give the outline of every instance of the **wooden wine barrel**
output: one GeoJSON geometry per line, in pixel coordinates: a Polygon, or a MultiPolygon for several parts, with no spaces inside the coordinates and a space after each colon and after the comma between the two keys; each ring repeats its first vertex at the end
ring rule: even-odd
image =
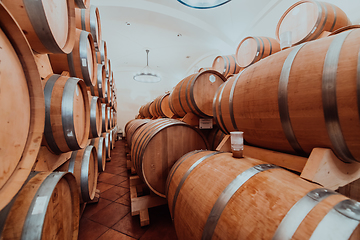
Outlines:
{"type": "Polygon", "coordinates": [[[98,159],[96,149],[93,145],[90,145],[85,148],[77,151],[73,151],[70,159],[57,169],[59,171],[66,171],[70,172],[75,176],[80,195],[80,202],[86,202],[90,201],[94,199],[97,185],[98,173],[98,159]]]}
{"type": "Polygon", "coordinates": [[[241,67],[245,68],[254,63],[260,60],[269,56],[270,55],[280,51],[280,46],[279,42],[275,39],[268,37],[258,37],[250,36],[243,39],[238,46],[236,52],[235,56],[237,64],[241,67]]]}
{"type": "Polygon", "coordinates": [[[105,64],[103,65],[107,66],[107,48],[106,41],[102,40],[101,39],[101,43],[99,49],[99,50],[100,51],[96,52],[97,59],[97,63],[100,64],[105,64]]]}
{"type": "Polygon", "coordinates": [[[100,136],[102,131],[102,115],[101,102],[99,98],[97,97],[91,96],[89,97],[90,101],[90,121],[89,138],[96,138],[100,136]]]}
{"type": "Polygon", "coordinates": [[[130,121],[125,125],[125,133],[127,142],[129,147],[131,148],[132,138],[135,133],[139,128],[151,120],[149,119],[134,119],[130,121]]]}
{"type": "Polygon", "coordinates": [[[104,89],[105,91],[105,95],[103,99],[102,97],[102,102],[105,103],[110,103],[110,98],[109,100],[110,94],[108,93],[110,89],[110,85],[109,80],[106,76],[105,81],[104,89]]]}
{"type": "Polygon", "coordinates": [[[142,109],[140,110],[142,111],[141,114],[144,118],[151,118],[153,117],[150,111],[150,105],[154,102],[152,101],[147,103],[146,103],[142,109]]]}
{"type": "Polygon", "coordinates": [[[209,70],[215,70],[211,68],[213,67],[208,67],[206,68],[199,68],[198,72],[201,72],[209,70]]]}
{"type": "Polygon", "coordinates": [[[91,139],[91,140],[90,144],[94,146],[96,150],[97,154],[97,160],[98,172],[102,172],[105,171],[106,161],[106,149],[104,137],[99,136],[101,137],[91,139]]]}
{"type": "Polygon", "coordinates": [[[345,162],[360,161],[360,136],[358,75],[360,68],[357,64],[360,46],[360,29],[354,29],[336,35],[303,44],[299,46],[279,52],[247,68],[241,73],[230,79],[220,87],[214,99],[214,113],[217,123],[225,133],[236,130],[243,131],[245,140],[250,144],[281,151],[307,155],[316,147],[331,148],[337,156],[345,162]]]}
{"type": "Polygon", "coordinates": [[[321,188],[318,184],[311,183],[286,170],[259,160],[247,157],[240,159],[233,158],[231,153],[225,153],[210,151],[194,151],[185,155],[176,162],[170,172],[167,181],[167,199],[177,236],[179,240],[188,239],[308,239],[359,239],[360,203],[327,189],[321,188]]]}
{"type": "Polygon", "coordinates": [[[109,147],[111,151],[114,147],[113,144],[113,136],[112,129],[110,129],[108,130],[109,138],[109,147]]]}
{"type": "Polygon", "coordinates": [[[108,59],[106,71],[106,75],[109,79],[111,74],[112,74],[111,65],[111,63],[109,57],[108,59]]]}
{"type": "Polygon", "coordinates": [[[170,93],[166,93],[163,95],[161,95],[154,100],[154,104],[156,115],[155,117],[162,117],[167,118],[165,117],[171,118],[174,114],[171,110],[169,104],[169,99],[170,93]]]}
{"type": "Polygon", "coordinates": [[[70,53],[73,48],[75,41],[75,21],[74,16],[75,8],[74,1],[62,0],[33,1],[23,0],[2,0],[2,2],[11,13],[20,26],[32,48],[35,52],[44,54],[47,53],[70,53]]]}
{"type": "Polygon", "coordinates": [[[64,71],[68,71],[72,77],[76,77],[84,80],[87,86],[92,87],[96,85],[97,75],[97,68],[95,54],[94,44],[93,40],[91,36],[88,32],[76,29],[76,39],[74,47],[72,51],[68,54],[49,54],[49,59],[54,73],[60,74],[64,71]]]}
{"type": "Polygon", "coordinates": [[[56,154],[78,150],[86,146],[89,134],[90,122],[90,110],[88,94],[86,90],[86,84],[80,79],[54,74],[49,76],[44,80],[47,81],[44,89],[45,101],[45,120],[44,139],[49,149],[56,154]]]}
{"type": "Polygon", "coordinates": [[[280,43],[281,49],[287,48],[307,41],[315,40],[325,31],[331,32],[340,28],[351,24],[351,23],[346,14],[341,9],[334,5],[329,3],[309,0],[302,0],[289,7],[281,17],[277,25],[275,34],[277,39],[280,43]]]}
{"type": "Polygon", "coordinates": [[[181,156],[190,151],[197,149],[207,149],[207,142],[203,135],[198,130],[183,122],[172,119],[156,119],[158,120],[153,120],[140,127],[134,134],[132,139],[131,158],[134,164],[135,169],[140,177],[149,187],[153,192],[162,197],[165,197],[165,184],[168,172],[172,166],[179,158],[181,156]]]}
{"type": "Polygon", "coordinates": [[[106,111],[108,122],[108,129],[112,129],[113,128],[112,124],[111,113],[111,109],[112,108],[108,107],[107,106],[106,111]]]}
{"type": "Polygon", "coordinates": [[[93,5],[89,5],[91,6],[85,9],[75,9],[76,27],[76,28],[89,32],[93,38],[95,49],[98,50],[101,43],[102,37],[101,28],[100,15],[99,11],[97,7],[93,5]]]}
{"type": "Polygon", "coordinates": [[[97,96],[103,101],[102,99],[105,98],[105,87],[106,81],[105,70],[105,66],[102,64],[97,64],[97,78],[96,83],[93,89],[95,90],[92,93],[93,96],[97,96]]]}
{"type": "Polygon", "coordinates": [[[80,216],[79,205],[79,195],[74,176],[70,173],[58,172],[32,172],[29,177],[26,183],[12,201],[0,214],[2,221],[0,221],[0,239],[37,239],[41,240],[54,239],[68,239],[77,240],[78,234],[80,216]]]}
{"type": "Polygon", "coordinates": [[[187,77],[178,83],[175,87],[171,93],[169,97],[169,105],[173,113],[180,117],[184,117],[186,113],[190,113],[191,112],[201,117],[213,117],[212,107],[213,99],[217,89],[225,81],[226,81],[225,77],[218,72],[214,70],[209,70],[199,73],[193,74],[187,77]]]}
{"type": "Polygon", "coordinates": [[[118,132],[117,127],[115,127],[113,128],[111,134],[112,132],[112,149],[116,148],[115,147],[115,143],[117,139],[117,130],[118,132]]]}
{"type": "Polygon", "coordinates": [[[210,149],[212,150],[216,150],[217,147],[221,142],[225,136],[225,135],[221,130],[220,128],[216,127],[214,127],[210,132],[208,136],[207,135],[207,140],[209,144],[210,149]]]}
{"type": "Polygon", "coordinates": [[[101,104],[102,118],[102,132],[106,132],[108,130],[109,126],[108,127],[108,122],[107,107],[105,103],[103,103],[101,104]]]}
{"type": "Polygon", "coordinates": [[[102,137],[104,137],[105,144],[106,160],[109,161],[111,160],[111,156],[110,151],[111,153],[110,149],[111,151],[110,140],[110,136],[108,132],[104,132],[103,134],[102,132],[102,137]]]}
{"type": "Polygon", "coordinates": [[[1,48],[0,61],[0,80],[1,84],[0,105],[1,114],[0,121],[0,144],[1,148],[0,153],[1,164],[0,181],[0,209],[4,208],[11,200],[19,190],[25,181],[30,172],[40,148],[44,127],[45,109],[43,89],[41,85],[39,72],[31,49],[22,31],[19,27],[16,21],[8,11],[2,2],[0,2],[0,44],[1,48]]]}
{"type": "Polygon", "coordinates": [[[115,127],[114,114],[114,109],[112,108],[110,109],[111,113],[110,111],[111,119],[111,123],[113,129],[115,127]]]}
{"type": "Polygon", "coordinates": [[[75,0],[75,4],[77,8],[84,9],[89,8],[90,4],[90,0],[75,0]]]}
{"type": "Polygon", "coordinates": [[[241,69],[241,68],[236,61],[235,56],[236,55],[226,55],[222,56],[218,56],[214,59],[212,67],[213,70],[217,71],[226,77],[226,76],[230,74],[234,74],[238,73],[241,69]]]}

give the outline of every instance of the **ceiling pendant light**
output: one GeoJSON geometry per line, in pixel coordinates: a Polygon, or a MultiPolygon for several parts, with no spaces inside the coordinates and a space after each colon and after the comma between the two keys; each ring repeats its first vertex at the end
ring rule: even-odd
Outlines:
{"type": "Polygon", "coordinates": [[[222,5],[231,1],[232,0],[179,0],[177,1],[189,7],[200,9],[205,9],[217,7],[222,5]]]}
{"type": "Polygon", "coordinates": [[[133,77],[133,79],[140,82],[153,83],[158,82],[161,80],[160,76],[152,72],[151,68],[149,66],[148,62],[148,58],[149,50],[146,50],[147,56],[147,64],[140,73],[135,74],[133,77]]]}

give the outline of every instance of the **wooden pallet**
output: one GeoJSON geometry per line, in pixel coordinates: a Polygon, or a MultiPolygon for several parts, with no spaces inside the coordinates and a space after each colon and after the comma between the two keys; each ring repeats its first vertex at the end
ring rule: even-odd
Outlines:
{"type": "Polygon", "coordinates": [[[130,179],[130,188],[131,210],[131,215],[133,216],[140,215],[140,224],[142,227],[150,224],[149,213],[147,209],[167,204],[167,200],[164,198],[158,196],[154,193],[148,189],[148,188],[142,181],[138,176],[130,176],[129,181],[130,179]],[[147,195],[143,195],[146,190],[151,193],[147,195]]]}

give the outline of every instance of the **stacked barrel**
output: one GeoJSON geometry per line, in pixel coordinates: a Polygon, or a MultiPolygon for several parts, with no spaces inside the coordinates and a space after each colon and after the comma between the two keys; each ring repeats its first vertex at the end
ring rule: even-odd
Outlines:
{"type": "MultiPolygon", "coordinates": [[[[98,174],[105,169],[106,157],[106,140],[100,135],[117,136],[116,113],[116,88],[112,72],[107,68],[108,64],[106,42],[101,39],[101,28],[99,10],[94,6],[90,6],[88,0],[69,1],[65,0],[27,1],[19,0],[0,1],[0,59],[1,101],[0,156],[3,161],[0,182],[0,234],[3,239],[48,239],[52,238],[65,239],[77,239],[80,213],[80,204],[94,200],[98,174]],[[49,167],[50,171],[31,172],[40,162],[39,152],[47,155],[46,163],[49,167]],[[103,132],[102,109],[103,103],[108,111],[106,113],[111,121],[103,132]],[[47,63],[49,70],[42,70],[47,63]],[[55,163],[55,159],[65,159],[55,163]]],[[[109,150],[114,143],[109,142],[109,150]]]]}
{"type": "MultiPolygon", "coordinates": [[[[251,36],[244,38],[237,47],[235,55],[225,55],[216,57],[212,68],[228,79],[217,90],[213,100],[212,110],[215,121],[215,126],[208,136],[211,148],[215,148],[224,135],[234,131],[243,131],[246,143],[252,145],[277,151],[306,156],[316,147],[330,148],[340,160],[347,163],[360,162],[359,78],[360,28],[348,26],[350,22],[344,12],[332,4],[305,0],[292,5],[280,19],[276,32],[277,40],[267,37],[251,36]],[[306,25],[298,24],[305,19],[306,25]]],[[[338,193],[302,179],[297,175],[277,166],[251,158],[236,159],[231,154],[197,149],[182,156],[173,166],[168,175],[165,191],[174,225],[179,239],[360,239],[360,203],[338,193]]],[[[191,106],[191,98],[186,98],[188,91],[182,93],[177,89],[192,85],[185,82],[177,85],[170,96],[170,104],[174,95],[179,104],[172,106],[173,113],[181,117],[195,108],[191,106]]]]}

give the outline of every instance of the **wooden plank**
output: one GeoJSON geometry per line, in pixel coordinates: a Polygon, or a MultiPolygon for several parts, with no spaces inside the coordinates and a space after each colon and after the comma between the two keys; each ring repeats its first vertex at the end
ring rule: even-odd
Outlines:
{"type": "Polygon", "coordinates": [[[292,170],[301,173],[304,168],[306,164],[308,159],[307,158],[293,155],[279,152],[260,148],[247,145],[244,145],[244,156],[254,158],[273,164],[292,170]]]}
{"type": "Polygon", "coordinates": [[[199,124],[199,117],[192,113],[188,113],[180,120],[192,126],[198,126],[199,124]]]}
{"type": "Polygon", "coordinates": [[[225,135],[223,139],[218,146],[217,145],[216,151],[227,152],[231,152],[231,146],[230,135],[225,135]]]}
{"type": "MultiPolygon", "coordinates": [[[[48,75],[53,74],[53,71],[47,54],[34,54],[35,61],[37,65],[38,70],[40,74],[41,79],[44,80],[48,75]]],[[[46,81],[42,81],[43,88],[44,88],[46,81]]]]}
{"type": "Polygon", "coordinates": [[[145,195],[147,196],[143,196],[134,198],[131,199],[131,214],[132,216],[139,215],[141,210],[150,208],[167,204],[167,200],[164,198],[160,197],[156,195],[145,195]]]}
{"type": "Polygon", "coordinates": [[[141,227],[146,226],[150,224],[149,213],[148,214],[148,209],[146,208],[147,209],[140,210],[140,223],[141,227]]]}
{"type": "Polygon", "coordinates": [[[139,176],[130,176],[129,180],[130,180],[129,182],[130,186],[134,186],[142,184],[144,184],[142,180],[141,180],[139,176]]]}
{"type": "Polygon", "coordinates": [[[98,189],[95,190],[95,195],[93,200],[86,203],[89,203],[87,204],[98,203],[99,202],[100,194],[100,190],[98,189]]]}
{"type": "Polygon", "coordinates": [[[335,190],[360,178],[360,163],[355,162],[350,164],[345,163],[338,159],[335,155],[331,149],[323,148],[314,148],[311,153],[305,166],[302,172],[300,177],[310,181],[318,183],[325,187],[330,189],[335,190]]]}
{"type": "Polygon", "coordinates": [[[69,152],[63,153],[59,155],[54,154],[48,150],[46,146],[41,146],[40,150],[37,157],[36,161],[33,167],[32,171],[45,171],[52,172],[64,163],[69,159],[70,159],[72,152],[69,152]]]}
{"type": "Polygon", "coordinates": [[[130,170],[131,170],[132,164],[133,163],[129,160],[127,160],[127,169],[130,170]]]}

